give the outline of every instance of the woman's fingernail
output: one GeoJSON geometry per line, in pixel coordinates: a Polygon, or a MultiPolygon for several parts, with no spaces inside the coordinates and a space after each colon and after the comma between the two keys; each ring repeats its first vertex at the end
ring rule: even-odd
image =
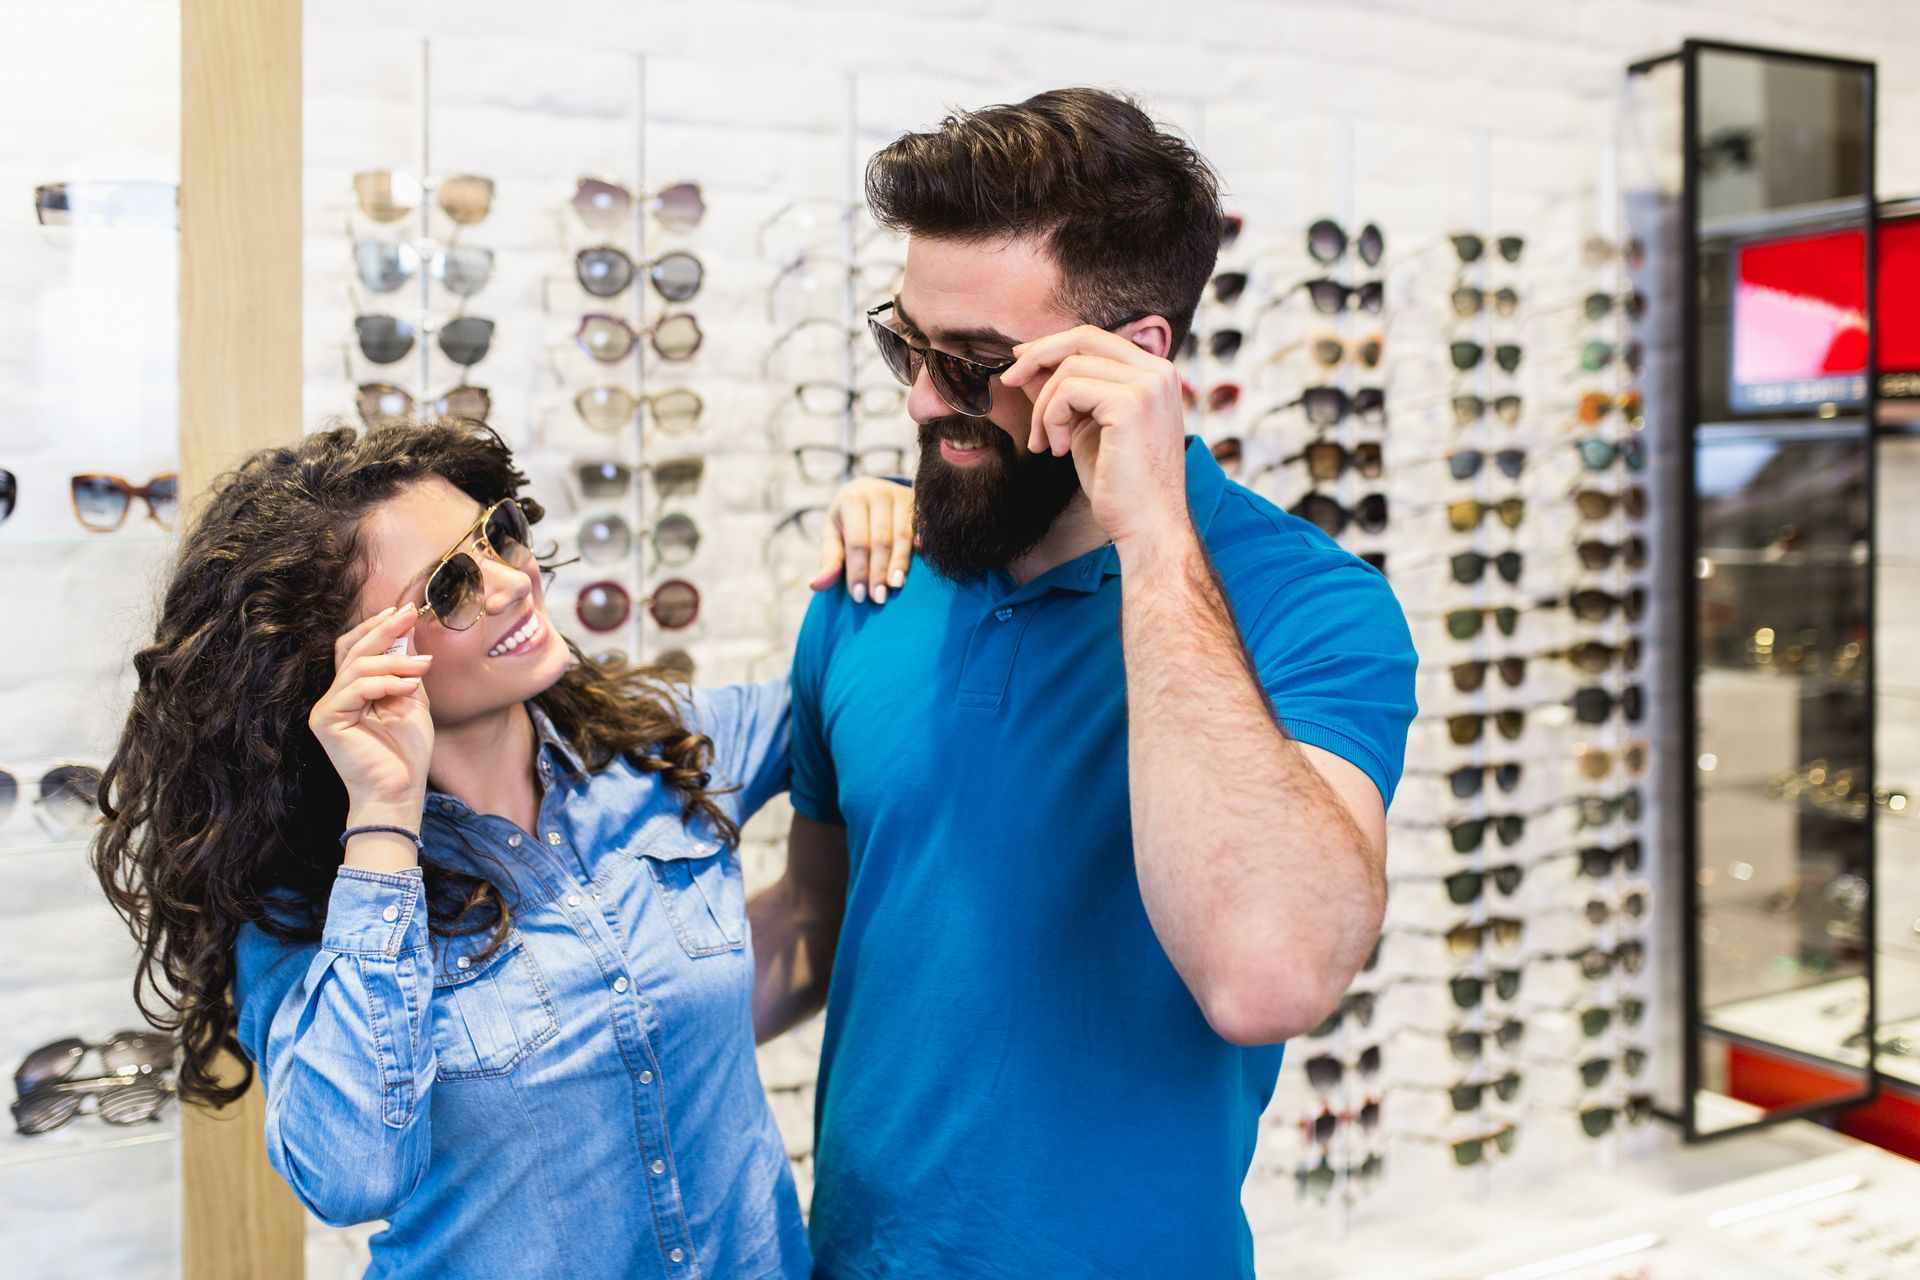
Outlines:
{"type": "Polygon", "coordinates": [[[896,569],[890,575],[889,582],[892,587],[897,590],[903,586],[905,575],[904,571],[896,569]]]}
{"type": "Polygon", "coordinates": [[[884,604],[888,597],[888,588],[884,583],[875,587],[873,593],[873,597],[876,604],[884,604]]]}
{"type": "Polygon", "coordinates": [[[859,603],[865,603],[867,595],[867,588],[865,583],[855,583],[851,589],[851,594],[854,600],[859,603]]]}

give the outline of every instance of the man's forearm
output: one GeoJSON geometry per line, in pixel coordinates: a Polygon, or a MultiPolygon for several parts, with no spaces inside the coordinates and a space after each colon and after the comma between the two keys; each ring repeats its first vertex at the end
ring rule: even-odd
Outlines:
{"type": "Polygon", "coordinates": [[[763,1043],[803,1023],[824,1008],[840,924],[837,913],[829,919],[809,904],[806,893],[786,877],[754,897],[748,905],[755,957],[755,979],[752,1006],[756,1043],[763,1043]]]}
{"type": "Polygon", "coordinates": [[[1371,948],[1385,904],[1382,871],[1346,804],[1298,744],[1283,734],[1248,660],[1231,609],[1196,532],[1186,521],[1148,547],[1123,547],[1122,627],[1128,703],[1129,771],[1136,872],[1150,920],[1161,943],[1216,1030],[1239,1043],[1260,1043],[1303,1033],[1348,982],[1371,948]]]}

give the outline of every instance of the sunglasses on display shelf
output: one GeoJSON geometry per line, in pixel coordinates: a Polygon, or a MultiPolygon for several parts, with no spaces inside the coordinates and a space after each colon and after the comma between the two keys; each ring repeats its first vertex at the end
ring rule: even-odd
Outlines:
{"type": "MultiPolygon", "coordinates": [[[[1622,1117],[1628,1126],[1644,1125],[1654,1115],[1654,1100],[1651,1094],[1632,1094],[1620,1105],[1603,1104],[1587,1106],[1577,1109],[1582,1129],[1588,1137],[1597,1139],[1603,1137],[1613,1128],[1616,1117],[1622,1117]]],[[[1573,1110],[1570,1108],[1553,1108],[1557,1110],[1573,1110]]]]}
{"type": "Polygon", "coordinates": [[[1319,1055],[1307,1060],[1305,1068],[1309,1083],[1314,1090],[1322,1094],[1331,1092],[1341,1086],[1349,1069],[1364,1080],[1371,1080],[1378,1075],[1383,1060],[1380,1045],[1371,1045],[1349,1061],[1330,1055],[1319,1055]]]}
{"type": "Polygon", "coordinates": [[[1454,314],[1461,318],[1477,317],[1490,306],[1495,314],[1504,318],[1513,316],[1517,311],[1520,300],[1518,292],[1509,286],[1489,291],[1472,285],[1461,284],[1451,292],[1450,301],[1454,314]]]}
{"type": "Polygon", "coordinates": [[[1639,375],[1644,369],[1644,349],[1639,341],[1629,341],[1618,345],[1595,339],[1581,347],[1580,360],[1581,368],[1590,373],[1596,373],[1605,369],[1616,359],[1620,360],[1632,375],[1639,375]]]}
{"type": "Polygon", "coordinates": [[[782,320],[780,301],[796,295],[838,299],[842,291],[841,281],[850,281],[854,295],[861,303],[897,294],[903,282],[905,262],[897,258],[859,262],[849,266],[839,253],[803,252],[785,265],[767,288],[765,296],[766,322],[772,325],[782,320]]]}
{"type": "Polygon", "coordinates": [[[479,560],[466,549],[477,539],[481,553],[515,570],[526,571],[536,560],[530,548],[530,524],[521,506],[511,498],[503,499],[484,509],[478,518],[427,575],[420,615],[422,622],[431,616],[448,630],[463,631],[471,628],[485,613],[483,574],[479,560]]]}
{"type": "MultiPolygon", "coordinates": [[[[370,292],[387,293],[398,290],[421,269],[423,255],[411,243],[361,239],[354,246],[355,265],[361,282],[370,292]]],[[[455,245],[443,245],[433,249],[424,256],[430,275],[450,292],[467,298],[480,291],[489,281],[494,259],[492,250],[455,245]]]]}
{"type": "MultiPolygon", "coordinates": [[[[582,586],[576,604],[576,611],[582,625],[595,632],[613,631],[624,624],[631,615],[633,600],[624,585],[611,580],[603,580],[582,586]]],[[[685,580],[673,579],[662,583],[642,603],[655,623],[663,630],[679,630],[691,625],[698,617],[700,600],[698,589],[685,580]]]]}
{"type": "Polygon", "coordinates": [[[360,385],[356,390],[356,409],[365,426],[373,427],[393,423],[416,423],[423,408],[430,417],[441,418],[453,417],[484,423],[491,414],[491,397],[488,389],[461,384],[451,388],[438,397],[419,404],[407,390],[390,383],[375,382],[360,385]]]}
{"type": "MultiPolygon", "coordinates": [[[[1477,368],[1488,356],[1488,348],[1482,344],[1471,340],[1455,340],[1449,344],[1449,357],[1455,370],[1465,372],[1477,368]]],[[[1491,347],[1492,361],[1501,369],[1510,374],[1517,372],[1523,356],[1522,348],[1516,344],[1502,343],[1491,347]]]]}
{"type": "Polygon", "coordinates": [[[1623,644],[1616,645],[1593,641],[1582,642],[1564,650],[1548,651],[1538,656],[1545,658],[1563,658],[1576,668],[1590,674],[1599,674],[1611,670],[1617,661],[1623,671],[1633,671],[1639,669],[1642,650],[1639,636],[1629,636],[1623,644]]]}
{"type": "Polygon", "coordinates": [[[1499,1102],[1512,1103],[1518,1098],[1524,1077],[1515,1071],[1509,1071],[1490,1080],[1478,1081],[1463,1081],[1448,1085],[1431,1084],[1419,1082],[1399,1082],[1394,1086],[1399,1089],[1447,1094],[1452,1108],[1455,1112],[1464,1114],[1481,1110],[1489,1090],[1499,1102]]]}
{"type": "Polygon", "coordinates": [[[636,330],[624,319],[602,313],[584,315],[575,336],[576,342],[588,356],[603,363],[613,363],[625,359],[643,336],[647,337],[654,351],[665,361],[683,361],[689,359],[699,350],[704,336],[693,314],[682,312],[669,314],[640,330],[636,330]]]}
{"type": "Polygon", "coordinates": [[[669,302],[686,302],[697,294],[704,279],[704,266],[696,256],[683,250],[677,250],[650,261],[638,263],[623,250],[610,244],[581,249],[575,256],[576,278],[584,291],[597,298],[614,298],[631,286],[637,274],[643,271],[658,296],[669,302]]]}
{"type": "Polygon", "coordinates": [[[1528,1059],[1529,1066],[1577,1070],[1584,1088],[1597,1089],[1606,1084],[1617,1064],[1625,1076],[1636,1079],[1643,1074],[1651,1056],[1645,1049],[1632,1045],[1616,1056],[1595,1056],[1580,1060],[1541,1057],[1528,1059]]]}
{"type": "Polygon", "coordinates": [[[1367,533],[1380,533],[1386,529],[1388,521],[1388,507],[1386,494],[1376,493],[1363,496],[1358,503],[1349,508],[1324,493],[1310,491],[1289,508],[1289,513],[1307,520],[1331,537],[1341,537],[1350,523],[1367,533]]]}
{"type": "Polygon", "coordinates": [[[1381,479],[1384,468],[1383,445],[1378,441],[1363,442],[1350,447],[1324,440],[1316,440],[1305,447],[1301,452],[1285,457],[1255,473],[1254,479],[1303,461],[1310,477],[1315,482],[1329,482],[1337,480],[1350,468],[1364,479],[1381,479]]]}
{"type": "Polygon", "coordinates": [[[1351,393],[1334,386],[1313,386],[1305,388],[1299,398],[1267,410],[1254,425],[1255,430],[1269,418],[1297,408],[1303,409],[1308,424],[1324,428],[1338,425],[1351,416],[1363,422],[1385,424],[1385,394],[1382,388],[1360,388],[1351,393]]]}
{"type": "Polygon", "coordinates": [[[1444,929],[1433,929],[1409,926],[1397,928],[1396,933],[1406,936],[1443,938],[1450,956],[1456,959],[1472,957],[1484,950],[1490,937],[1497,948],[1507,950],[1518,947],[1524,935],[1525,921],[1516,917],[1501,917],[1478,921],[1463,922],[1444,929]]]}
{"type": "Polygon", "coordinates": [[[1430,987],[1446,985],[1450,999],[1457,1010],[1467,1012],[1480,1008],[1485,1002],[1490,977],[1493,990],[1498,1001],[1509,1002],[1517,998],[1524,970],[1516,968],[1490,970],[1485,977],[1471,974],[1457,974],[1447,978],[1418,976],[1409,976],[1397,980],[1401,985],[1430,987]]]}
{"type": "Polygon", "coordinates": [[[1317,277],[1296,282],[1274,298],[1267,306],[1267,310],[1275,310],[1297,293],[1305,291],[1313,308],[1321,314],[1336,315],[1351,308],[1379,315],[1384,308],[1384,281],[1372,280],[1353,286],[1325,277],[1317,277]]]}
{"type": "Polygon", "coordinates": [[[893,416],[905,408],[906,388],[896,385],[876,385],[854,388],[841,383],[818,381],[799,384],[794,388],[793,397],[804,412],[814,416],[827,417],[842,417],[856,410],[860,416],[872,418],[893,416]]]}
{"type": "Polygon", "coordinates": [[[1244,446],[1240,436],[1227,436],[1217,440],[1210,445],[1210,452],[1225,474],[1230,478],[1239,476],[1244,464],[1244,446]]]}
{"type": "Polygon", "coordinates": [[[1636,235],[1617,242],[1597,233],[1587,237],[1583,243],[1581,253],[1583,262],[1589,266],[1602,266],[1618,257],[1630,269],[1640,267],[1645,262],[1646,250],[1644,242],[1636,235]]]}
{"type": "Polygon", "coordinates": [[[1344,996],[1330,1013],[1308,1035],[1314,1038],[1325,1038],[1339,1031],[1347,1017],[1352,1017],[1360,1027],[1371,1027],[1376,1006],[1376,993],[1369,991],[1350,993],[1344,996]]]}
{"type": "Polygon", "coordinates": [[[154,477],[145,486],[137,486],[119,476],[97,473],[74,475],[70,481],[70,496],[74,515],[81,525],[93,532],[113,532],[122,528],[135,498],[145,502],[151,520],[167,529],[172,529],[178,516],[178,477],[169,471],[154,477]]]}
{"type": "Polygon", "coordinates": [[[174,1081],[168,1076],[134,1077],[107,1076],[103,1077],[60,1081],[20,1095],[10,1106],[18,1134],[25,1136],[40,1135],[62,1127],[90,1108],[103,1122],[121,1127],[154,1121],[175,1092],[174,1081]]]}
{"type": "Polygon", "coordinates": [[[1631,777],[1639,777],[1647,771],[1647,745],[1643,743],[1630,743],[1616,751],[1606,747],[1595,747],[1589,743],[1579,743],[1571,750],[1581,774],[1596,781],[1610,774],[1616,763],[1631,777]]]}
{"type": "Polygon", "coordinates": [[[1220,225],[1219,244],[1222,249],[1235,245],[1244,228],[1245,220],[1243,215],[1236,213],[1223,214],[1220,225]]]}
{"type": "MultiPolygon", "coordinates": [[[[423,193],[423,184],[411,174],[396,169],[356,172],[353,183],[360,210],[368,217],[382,223],[398,221],[419,207],[423,193]]],[[[491,179],[473,175],[456,175],[426,183],[435,191],[437,205],[450,219],[461,226],[473,225],[485,219],[490,211],[496,185],[491,179]]]]}
{"type": "Polygon", "coordinates": [[[1458,1061],[1473,1062],[1484,1057],[1490,1041],[1502,1051],[1513,1051],[1524,1038],[1525,1025],[1516,1019],[1506,1019],[1495,1025],[1484,1028],[1457,1027],[1445,1030],[1437,1030],[1411,1025],[1400,1028],[1398,1033],[1410,1034],[1422,1038],[1444,1040],[1452,1056],[1458,1061]]]}
{"type": "Polygon", "coordinates": [[[683,567],[694,559],[701,542],[701,532],[692,518],[680,513],[668,513],[655,522],[648,536],[658,564],[664,567],[674,568],[683,567]]]}
{"type": "Polygon", "coordinates": [[[1231,382],[1217,383],[1203,391],[1182,378],[1181,387],[1183,401],[1187,410],[1199,409],[1203,404],[1207,412],[1225,412],[1237,406],[1241,400],[1242,389],[1239,384],[1231,382]]]}
{"type": "Polygon", "coordinates": [[[576,536],[581,557],[587,562],[597,564],[608,563],[624,559],[632,548],[632,532],[626,521],[616,514],[589,518],[582,522],[576,536]]]}
{"type": "Polygon", "coordinates": [[[1458,799],[1473,799],[1484,792],[1487,779],[1491,776],[1496,787],[1502,794],[1510,794],[1517,790],[1524,777],[1524,764],[1518,760],[1461,766],[1445,770],[1409,769],[1414,774],[1447,778],[1452,796],[1458,799]]]}
{"type": "Polygon", "coordinates": [[[1518,479],[1524,471],[1528,456],[1526,449],[1508,448],[1494,451],[1475,449],[1454,450],[1444,456],[1451,478],[1462,481],[1474,478],[1479,474],[1487,460],[1493,460],[1499,472],[1510,479],[1518,479]]]}
{"type": "Polygon", "coordinates": [[[1525,729],[1527,708],[1509,708],[1495,711],[1456,714],[1448,716],[1446,720],[1450,738],[1455,745],[1465,746],[1480,742],[1487,722],[1494,722],[1501,737],[1509,741],[1517,739],[1525,729]]]}
{"type": "Polygon", "coordinates": [[[670,388],[654,394],[637,396],[623,387],[604,385],[586,389],[576,395],[573,402],[577,413],[590,428],[604,432],[616,431],[632,422],[642,405],[648,409],[656,425],[668,434],[681,434],[696,428],[704,408],[704,402],[696,392],[684,387],[670,388]]]}
{"type": "Polygon", "coordinates": [[[1566,962],[1578,964],[1582,977],[1589,981],[1600,981],[1610,976],[1616,966],[1625,974],[1636,975],[1644,970],[1645,944],[1637,939],[1630,939],[1610,949],[1588,946],[1571,952],[1542,954],[1530,957],[1531,962],[1542,963],[1566,962]]]}
{"type": "Polygon", "coordinates": [[[1456,852],[1464,855],[1478,852],[1485,842],[1486,834],[1490,831],[1494,833],[1500,846],[1510,848],[1524,839],[1528,822],[1532,818],[1541,816],[1551,810],[1537,809],[1523,813],[1491,814],[1471,818],[1450,820],[1438,828],[1447,831],[1451,845],[1456,852]]]}
{"type": "Polygon", "coordinates": [[[1634,585],[1622,596],[1592,588],[1580,589],[1570,592],[1567,603],[1578,620],[1589,622],[1603,622],[1611,619],[1616,610],[1629,622],[1638,621],[1644,616],[1647,598],[1646,588],[1634,585]]]}
{"type": "MultiPolygon", "coordinates": [[[[368,360],[377,364],[392,364],[404,358],[414,349],[417,328],[409,321],[387,314],[360,314],[354,321],[359,350],[368,360]]],[[[437,341],[442,353],[450,360],[464,367],[476,364],[488,355],[495,326],[493,320],[464,316],[449,320],[438,328],[437,341]]]]}
{"type": "Polygon", "coordinates": [[[1470,905],[1482,897],[1487,884],[1491,882],[1501,895],[1510,897],[1517,892],[1524,880],[1525,866],[1515,863],[1509,863],[1500,866],[1447,873],[1410,873],[1393,877],[1394,882],[1442,883],[1450,901],[1456,905],[1470,905]]]}
{"type": "Polygon", "coordinates": [[[1473,639],[1481,634],[1489,618],[1501,635],[1514,636],[1523,615],[1529,612],[1554,607],[1557,602],[1548,600],[1527,605],[1471,606],[1454,608],[1437,615],[1443,619],[1449,636],[1456,640],[1464,641],[1473,639]]]}
{"type": "Polygon", "coordinates": [[[1643,686],[1635,684],[1627,687],[1618,694],[1599,686],[1590,686],[1578,689],[1567,702],[1574,710],[1576,720],[1584,724],[1600,724],[1606,722],[1617,708],[1628,722],[1637,723],[1643,719],[1645,707],[1643,686]]]}
{"type": "Polygon", "coordinates": [[[1370,1134],[1377,1130],[1381,1111],[1381,1101],[1376,1098],[1366,1100],[1357,1111],[1334,1112],[1330,1109],[1324,1109],[1314,1116],[1301,1118],[1299,1122],[1305,1139],[1321,1147],[1329,1146],[1341,1124],[1357,1125],[1365,1133],[1370,1134]]]}
{"type": "Polygon", "coordinates": [[[1597,1040],[1611,1028],[1616,1014],[1624,1027],[1636,1028],[1643,1022],[1646,1009],[1646,1001],[1639,997],[1627,997],[1612,1005],[1593,1005],[1579,1004],[1556,1007],[1551,1011],[1566,1013],[1576,1018],[1584,1038],[1597,1040]]]}
{"type": "Polygon", "coordinates": [[[873,446],[857,450],[848,450],[821,445],[795,447],[792,454],[803,482],[812,485],[834,484],[854,476],[896,476],[902,474],[907,450],[898,446],[873,446]]]}
{"type": "Polygon", "coordinates": [[[634,214],[636,206],[654,216],[667,230],[686,231],[698,227],[706,208],[699,183],[678,181],[654,193],[637,195],[623,185],[592,177],[582,177],[578,181],[571,205],[583,223],[596,230],[611,230],[627,224],[634,214]]]}
{"type": "Polygon", "coordinates": [[[1628,891],[1612,901],[1601,898],[1591,898],[1580,908],[1584,917],[1589,924],[1597,928],[1605,926],[1617,915],[1628,924],[1638,924],[1646,918],[1650,904],[1646,891],[1636,889],[1628,891]]]}
{"type": "Polygon", "coordinates": [[[677,674],[688,682],[693,682],[697,668],[696,660],[685,649],[668,649],[655,654],[647,664],[656,669],[677,674]]]}
{"type": "Polygon", "coordinates": [[[1369,371],[1377,369],[1384,359],[1384,335],[1377,333],[1348,339],[1331,333],[1324,333],[1279,347],[1267,362],[1275,365],[1304,348],[1320,368],[1330,371],[1347,362],[1369,371]]]}
{"type": "Polygon", "coordinates": [[[177,228],[178,222],[178,190],[174,183],[131,180],[60,182],[45,184],[35,187],[35,209],[38,224],[46,226],[177,228]]]}
{"type": "Polygon", "coordinates": [[[706,458],[698,456],[673,457],[643,464],[641,469],[647,472],[652,479],[657,496],[662,500],[690,495],[697,492],[705,473],[706,458]]]}
{"type": "MultiPolygon", "coordinates": [[[[1232,360],[1238,353],[1244,341],[1244,332],[1239,329],[1223,329],[1209,334],[1205,340],[1210,357],[1223,362],[1232,360]]],[[[1190,330],[1182,342],[1180,355],[1190,359],[1198,355],[1201,342],[1200,334],[1190,330]]]]}
{"type": "Polygon", "coordinates": [[[17,501],[18,485],[17,477],[10,470],[0,469],[0,521],[6,520],[13,512],[17,501]]]}
{"type": "Polygon", "coordinates": [[[1644,399],[1639,389],[1629,389],[1616,394],[1594,391],[1583,393],[1575,411],[1580,421],[1588,425],[1598,425],[1612,412],[1619,412],[1629,425],[1638,427],[1644,420],[1644,399]]]}
{"type": "Polygon", "coordinates": [[[1637,289],[1630,289],[1617,295],[1601,291],[1589,292],[1582,300],[1582,310],[1588,320],[1597,321],[1604,319],[1617,310],[1631,322],[1637,322],[1645,315],[1647,304],[1646,296],[1637,289]]]}
{"type": "Polygon", "coordinates": [[[1577,828],[1581,830],[1609,825],[1616,820],[1624,820],[1630,823],[1639,821],[1643,811],[1643,801],[1640,789],[1636,787],[1614,795],[1589,794],[1575,797],[1567,802],[1577,810],[1577,828]]]}
{"type": "Polygon", "coordinates": [[[1593,879],[1605,878],[1617,871],[1633,874],[1641,871],[1644,855],[1641,841],[1636,836],[1614,846],[1590,845],[1549,855],[1539,860],[1543,863],[1570,859],[1576,861],[1575,875],[1593,879]]]}
{"type": "Polygon", "coordinates": [[[1514,1124],[1507,1124],[1486,1134],[1470,1138],[1452,1139],[1423,1134],[1407,1133],[1394,1134],[1393,1137],[1434,1145],[1450,1147],[1456,1167],[1463,1169],[1471,1168],[1488,1161],[1496,1153],[1501,1156],[1509,1155],[1515,1149],[1517,1130],[1514,1124]]]}
{"type": "Polygon", "coordinates": [[[1524,568],[1524,556],[1521,552],[1509,550],[1491,555],[1475,551],[1456,553],[1448,559],[1451,576],[1457,585],[1476,585],[1481,581],[1489,567],[1494,568],[1501,579],[1511,584],[1519,582],[1524,568]]]}
{"type": "Polygon", "coordinates": [[[1244,271],[1230,271],[1216,274],[1210,281],[1210,288],[1215,301],[1224,305],[1230,305],[1238,300],[1244,293],[1248,280],[1248,273],[1244,271]]]}
{"type": "MultiPolygon", "coordinates": [[[[1460,263],[1464,265],[1476,263],[1485,255],[1490,241],[1478,233],[1450,233],[1449,239],[1460,263]]],[[[1490,243],[1500,258],[1511,264],[1517,263],[1522,255],[1525,243],[1524,237],[1516,234],[1507,234],[1493,238],[1490,243]]]]}
{"type": "Polygon", "coordinates": [[[1485,687],[1489,670],[1496,672],[1507,688],[1515,688],[1524,682],[1528,659],[1524,656],[1510,655],[1489,659],[1480,659],[1451,663],[1447,669],[1453,687],[1460,693],[1473,693],[1485,687]]]}
{"type": "Polygon", "coordinates": [[[1618,461],[1629,471],[1640,472],[1645,470],[1647,459],[1645,443],[1636,436],[1617,441],[1610,440],[1600,437],[1585,437],[1573,442],[1586,469],[1593,472],[1605,471],[1618,461]]]}
{"type": "Polygon", "coordinates": [[[1507,425],[1515,425],[1519,420],[1523,406],[1522,397],[1516,394],[1505,394],[1489,399],[1469,393],[1451,396],[1451,405],[1456,426],[1466,426],[1481,420],[1490,408],[1500,421],[1507,425]]]}
{"type": "Polygon", "coordinates": [[[1612,567],[1617,558],[1627,569],[1643,569],[1648,562],[1648,545],[1641,535],[1630,535],[1617,544],[1595,539],[1583,539],[1575,544],[1575,551],[1583,567],[1592,570],[1604,570],[1612,567]]]}
{"type": "Polygon", "coordinates": [[[1384,233],[1377,224],[1370,222],[1363,225],[1352,241],[1340,223],[1330,218],[1321,218],[1311,223],[1306,232],[1306,246],[1309,256],[1322,265],[1332,265],[1345,256],[1351,243],[1360,262],[1369,267],[1379,267],[1385,252],[1384,233]]]}
{"type": "MultiPolygon", "coordinates": [[[[61,840],[73,838],[101,819],[97,800],[102,777],[100,769],[75,763],[62,763],[46,770],[39,780],[33,803],[35,818],[47,833],[61,840]]],[[[9,819],[21,793],[21,782],[13,773],[0,767],[0,826],[9,819]]]]}
{"type": "Polygon", "coordinates": [[[1495,514],[1503,525],[1510,529],[1516,528],[1523,522],[1526,512],[1526,500],[1519,497],[1508,497],[1492,502],[1485,502],[1471,498],[1453,500],[1446,504],[1447,519],[1451,528],[1458,532],[1471,532],[1480,526],[1488,514],[1495,514]]]}

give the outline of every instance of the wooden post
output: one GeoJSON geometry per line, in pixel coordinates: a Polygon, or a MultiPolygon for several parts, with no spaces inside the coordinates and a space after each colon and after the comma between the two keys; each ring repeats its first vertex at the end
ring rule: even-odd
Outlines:
{"type": "MultiPolygon", "coordinates": [[[[195,511],[210,481],[250,451],[300,438],[302,409],[302,7],[301,0],[181,0],[180,433],[183,511],[195,511]]],[[[245,1098],[218,1114],[186,1107],[182,1119],[183,1275],[189,1280],[297,1280],[304,1275],[304,1214],[291,1192],[265,1161],[262,1092],[257,1084],[245,1098]]]]}

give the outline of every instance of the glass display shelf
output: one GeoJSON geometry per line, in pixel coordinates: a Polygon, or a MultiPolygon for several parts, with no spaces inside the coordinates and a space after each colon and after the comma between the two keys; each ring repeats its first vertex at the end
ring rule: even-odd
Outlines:
{"type": "Polygon", "coordinates": [[[1851,567],[1865,565],[1869,559],[1866,544],[1856,544],[1851,549],[1809,551],[1722,547],[1703,547],[1697,553],[1700,559],[1720,564],[1741,566],[1811,568],[1851,567]]]}
{"type": "Polygon", "coordinates": [[[158,1120],[131,1126],[108,1125],[91,1114],[77,1117],[62,1128],[29,1137],[10,1131],[0,1138],[0,1169],[99,1155],[129,1148],[175,1142],[181,1137],[177,1104],[170,1103],[166,1112],[158,1120]]]}
{"type": "Polygon", "coordinates": [[[33,841],[23,840],[0,843],[0,863],[30,857],[68,855],[84,860],[91,847],[92,840],[33,841]]]}

